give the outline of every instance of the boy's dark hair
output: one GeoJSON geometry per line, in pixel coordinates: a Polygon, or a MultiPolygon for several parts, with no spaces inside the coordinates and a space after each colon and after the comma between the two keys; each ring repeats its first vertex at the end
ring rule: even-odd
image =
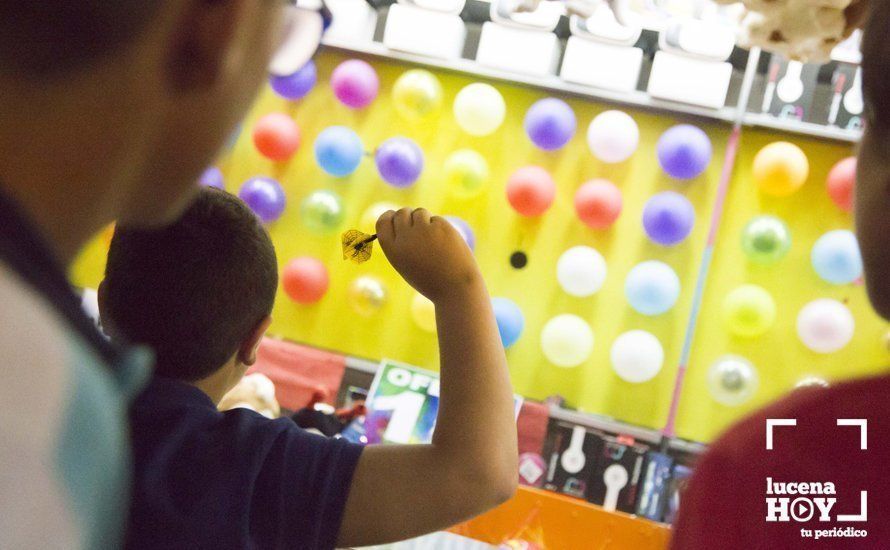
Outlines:
{"type": "Polygon", "coordinates": [[[862,52],[863,90],[869,129],[885,137],[890,131],[890,42],[888,42],[888,31],[890,31],[890,0],[870,0],[868,7],[868,15],[861,48],[862,52]]]}
{"type": "Polygon", "coordinates": [[[41,77],[77,67],[98,57],[110,53],[132,39],[142,31],[167,1],[159,0],[0,0],[0,73],[10,73],[27,77],[41,77]]]}
{"type": "Polygon", "coordinates": [[[272,309],[278,282],[276,254],[271,240],[259,219],[240,199],[223,191],[205,187],[177,223],[160,230],[133,230],[117,228],[111,241],[102,292],[103,321],[115,334],[131,342],[150,346],[156,353],[158,375],[188,381],[197,381],[214,373],[234,355],[242,343],[272,309]]]}

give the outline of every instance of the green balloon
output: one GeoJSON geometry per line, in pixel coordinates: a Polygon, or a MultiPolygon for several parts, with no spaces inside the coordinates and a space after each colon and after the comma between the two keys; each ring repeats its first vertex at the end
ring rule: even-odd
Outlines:
{"type": "Polygon", "coordinates": [[[345,218],[345,209],[341,198],[335,191],[321,190],[312,193],[303,200],[301,207],[301,218],[304,225],[311,231],[322,234],[330,233],[336,230],[343,222],[345,218]]]}
{"type": "Polygon", "coordinates": [[[756,285],[747,284],[737,288],[726,296],[723,303],[723,319],[726,327],[733,335],[749,338],[760,336],[772,327],[776,318],[776,304],[768,291],[756,285]]]}
{"type": "Polygon", "coordinates": [[[751,261],[762,264],[772,264],[782,259],[788,252],[791,246],[791,236],[788,227],[779,217],[764,215],[753,218],[746,226],[742,234],[742,249],[751,261]]]}

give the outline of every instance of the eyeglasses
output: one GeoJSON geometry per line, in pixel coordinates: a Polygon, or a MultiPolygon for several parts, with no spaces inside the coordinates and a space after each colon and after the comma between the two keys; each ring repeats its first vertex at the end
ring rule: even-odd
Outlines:
{"type": "Polygon", "coordinates": [[[283,39],[269,66],[269,72],[277,76],[287,76],[295,73],[308,63],[319,47],[323,35],[332,22],[333,16],[323,0],[285,0],[286,7],[283,35],[283,39]]]}

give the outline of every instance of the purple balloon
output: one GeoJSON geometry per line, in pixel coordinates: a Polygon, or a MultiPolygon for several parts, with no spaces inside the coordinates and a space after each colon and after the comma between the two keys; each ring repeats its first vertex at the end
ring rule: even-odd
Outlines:
{"type": "Polygon", "coordinates": [[[379,173],[386,182],[395,187],[407,187],[412,185],[419,177],[423,169],[424,161],[423,152],[415,142],[405,137],[396,137],[388,140],[379,146],[375,154],[375,161],[379,173]]]}
{"type": "Polygon", "coordinates": [[[280,184],[273,179],[265,177],[257,177],[248,180],[243,184],[239,192],[239,196],[264,223],[270,223],[278,219],[284,211],[286,203],[286,196],[280,184]]]}
{"type": "Polygon", "coordinates": [[[643,210],[643,223],[645,231],[651,240],[661,245],[670,246],[678,244],[687,238],[695,224],[695,213],[693,205],[686,197],[675,192],[664,192],[655,195],[648,200],[643,210]]]}
{"type": "Polygon", "coordinates": [[[317,82],[317,67],[311,59],[305,66],[292,75],[284,76],[278,76],[274,75],[270,76],[270,83],[273,90],[280,96],[289,100],[297,100],[302,98],[310,92],[317,82]]]}
{"type": "Polygon", "coordinates": [[[461,218],[454,216],[445,216],[446,219],[454,226],[461,235],[471,250],[475,250],[475,243],[476,245],[475,235],[469,223],[461,218]]]}
{"type": "Polygon", "coordinates": [[[199,185],[206,187],[211,187],[224,190],[224,177],[220,169],[216,167],[210,167],[203,172],[199,179],[199,185]]]}
{"type": "Polygon", "coordinates": [[[533,104],[526,114],[524,122],[525,131],[533,143],[538,147],[544,150],[550,151],[559,149],[568,143],[574,135],[577,122],[574,112],[566,102],[555,98],[544,98],[533,104]]]}
{"type": "Polygon", "coordinates": [[[361,60],[353,59],[341,63],[333,72],[331,78],[331,85],[335,95],[343,104],[354,109],[359,109],[368,106],[377,96],[379,89],[379,78],[371,65],[361,60]]]}
{"type": "Polygon", "coordinates": [[[662,169],[670,176],[679,179],[694,179],[704,172],[710,162],[712,155],[712,144],[706,133],[698,127],[686,124],[675,126],[665,131],[659,139],[657,145],[657,156],[662,169]]]}

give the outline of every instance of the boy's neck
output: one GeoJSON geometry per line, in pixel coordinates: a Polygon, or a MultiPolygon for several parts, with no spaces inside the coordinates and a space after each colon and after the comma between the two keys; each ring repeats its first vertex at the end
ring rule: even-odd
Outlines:
{"type": "Polygon", "coordinates": [[[235,372],[240,370],[234,365],[228,364],[206,378],[190,383],[209,396],[216,406],[221,402],[223,398],[238,382],[243,376],[244,372],[235,372]]]}

